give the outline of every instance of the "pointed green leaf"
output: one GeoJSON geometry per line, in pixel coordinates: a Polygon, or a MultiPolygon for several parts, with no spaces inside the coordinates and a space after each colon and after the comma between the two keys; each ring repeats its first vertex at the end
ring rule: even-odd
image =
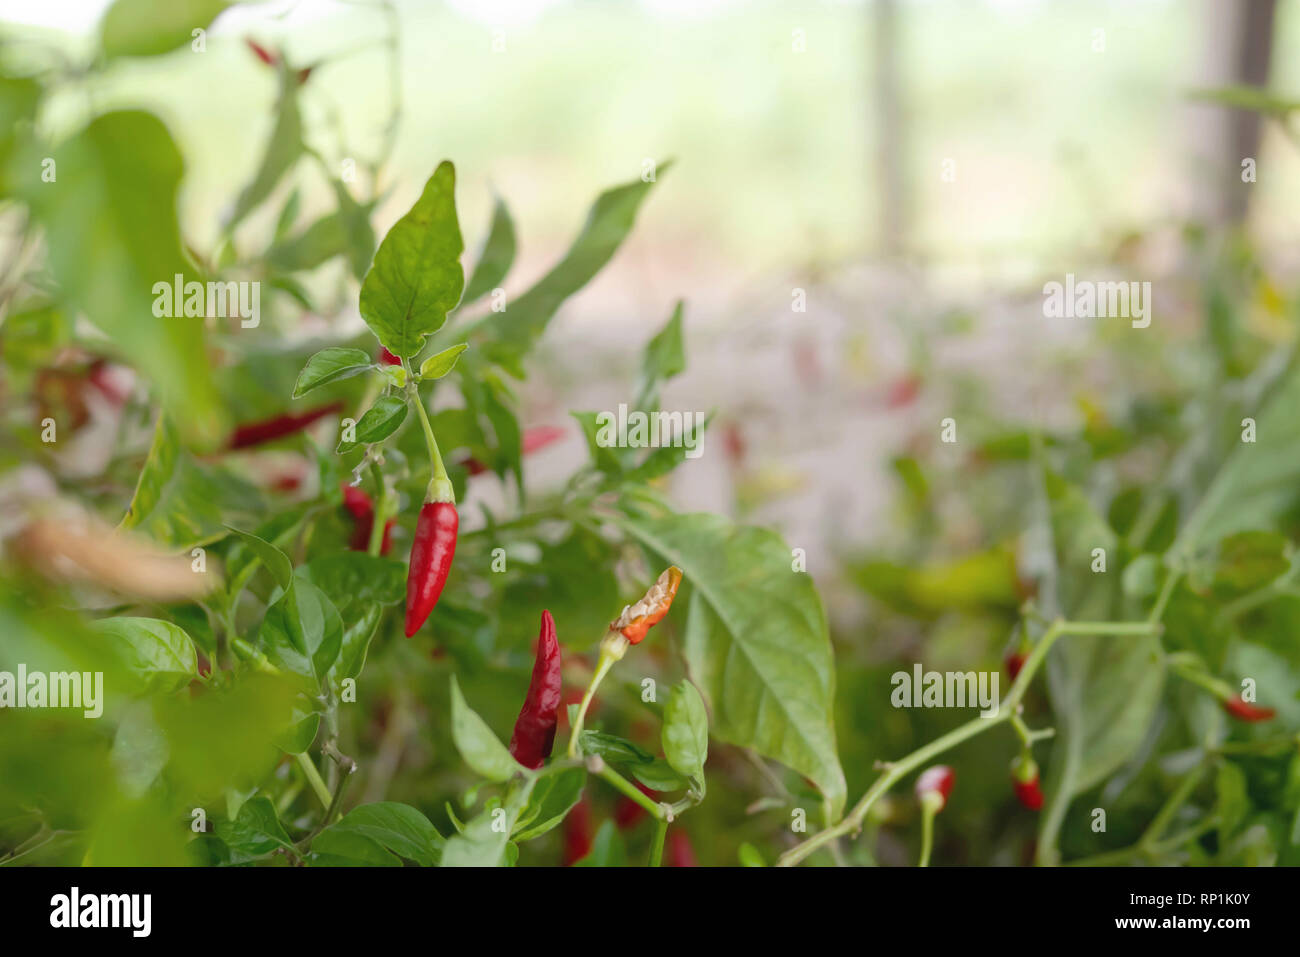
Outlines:
{"type": "Polygon", "coordinates": [[[345,453],[360,445],[381,441],[393,433],[402,423],[407,415],[408,405],[404,396],[398,395],[381,396],[375,403],[361,418],[355,426],[355,441],[341,441],[336,449],[340,453],[345,453]]]}
{"type": "Polygon", "coordinates": [[[395,224],[384,238],[365,277],[360,294],[360,314],[385,347],[398,357],[411,358],[419,352],[426,336],[443,327],[447,312],[458,304],[465,282],[459,258],[464,249],[456,214],[454,193],[455,175],[453,164],[443,161],[433,173],[413,208],[395,224]]]}
{"type": "Polygon", "coordinates": [[[704,780],[703,768],[708,752],[708,716],[703,700],[697,688],[686,678],[674,687],[665,708],[661,738],[665,757],[671,767],[680,774],[700,782],[704,780]]]}
{"type": "Polygon", "coordinates": [[[368,370],[374,365],[371,358],[364,350],[353,348],[332,347],[320,351],[311,356],[299,374],[292,397],[297,398],[324,384],[356,375],[368,370]]]}
{"type": "Polygon", "coordinates": [[[469,707],[464,698],[454,674],[451,683],[452,713],[452,736],[458,750],[467,764],[480,775],[494,781],[507,781],[522,768],[478,714],[469,707]]]}
{"type": "Polygon", "coordinates": [[[428,357],[420,366],[420,376],[422,380],[442,378],[451,372],[460,356],[468,347],[466,343],[461,343],[428,357]]]}
{"type": "Polygon", "coordinates": [[[158,693],[171,693],[187,686],[197,675],[197,655],[192,641],[185,631],[173,623],[157,619],[133,617],[118,617],[91,622],[91,629],[109,644],[109,649],[123,664],[127,672],[139,682],[136,690],[158,693]]]}

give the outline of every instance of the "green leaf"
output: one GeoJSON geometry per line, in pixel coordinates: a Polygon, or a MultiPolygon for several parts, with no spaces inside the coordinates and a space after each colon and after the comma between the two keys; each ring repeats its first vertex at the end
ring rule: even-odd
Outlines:
{"type": "Polygon", "coordinates": [[[651,411],[659,409],[659,388],[662,383],[678,375],[686,369],[686,362],[682,331],[682,322],[684,305],[679,299],[668,322],[647,344],[642,361],[642,379],[636,403],[636,409],[651,411]]]}
{"type": "Polygon", "coordinates": [[[655,759],[654,755],[629,740],[607,733],[593,730],[584,730],[580,736],[580,743],[583,754],[598,755],[611,764],[624,764],[628,763],[645,764],[652,763],[655,759]]]}
{"type": "MultiPolygon", "coordinates": [[[[155,316],[155,284],[172,284],[175,275],[189,272],[182,249],[175,201],[183,170],[181,155],[167,130],[157,118],[145,112],[107,112],[56,148],[60,167],[76,172],[52,187],[35,173],[14,184],[43,228],[49,266],[58,285],[57,296],[74,312],[82,312],[107,338],[115,353],[156,384],[162,403],[187,441],[213,448],[225,434],[224,413],[212,383],[212,365],[204,344],[204,323],[198,318],[155,316]]],[[[51,147],[32,138],[16,168],[37,171],[51,147]]]]}
{"type": "Polygon", "coordinates": [[[1258,589],[1277,579],[1291,568],[1291,563],[1287,556],[1289,542],[1282,534],[1268,531],[1247,531],[1228,536],[1217,544],[1214,571],[1214,585],[1217,591],[1229,594],[1240,594],[1258,589]]]}
{"type": "MultiPolygon", "coordinates": [[[[592,207],[582,230],[561,261],[504,312],[491,314],[482,327],[489,340],[487,348],[489,356],[509,368],[517,367],[518,360],[541,334],[562,303],[589,282],[612,257],[631,229],[638,210],[654,183],[637,180],[602,193],[592,207]]],[[[666,172],[671,163],[659,165],[659,174],[666,172]]]]}
{"type": "Polygon", "coordinates": [[[687,679],[683,679],[674,688],[665,707],[662,731],[662,743],[666,759],[673,769],[682,775],[700,782],[704,780],[703,768],[708,753],[708,717],[703,700],[697,688],[687,679]]]}
{"type": "Polygon", "coordinates": [[[304,149],[302,119],[297,97],[297,82],[281,64],[281,92],[277,107],[277,116],[260,165],[252,180],[240,194],[235,203],[227,228],[232,229],[250,212],[262,203],[303,154],[304,149]]]}
{"type": "Polygon", "coordinates": [[[346,453],[360,445],[381,441],[391,435],[405,420],[408,410],[408,403],[403,395],[387,395],[379,398],[355,425],[355,441],[341,441],[336,449],[340,453],[346,453]]]}
{"type": "Polygon", "coordinates": [[[535,783],[535,778],[527,777],[517,781],[510,787],[501,808],[490,808],[464,824],[460,833],[447,839],[440,861],[442,867],[496,867],[507,863],[507,844],[516,822],[528,802],[535,783]]]}
{"type": "Polygon", "coordinates": [[[1279,96],[1265,89],[1242,85],[1212,89],[1193,90],[1189,95],[1193,99],[1217,103],[1222,105],[1261,113],[1281,119],[1300,108],[1300,101],[1279,96]]]}
{"type": "Polygon", "coordinates": [[[280,848],[292,848],[292,842],[279,821],[274,805],[268,797],[258,795],[243,803],[234,821],[219,820],[214,823],[214,832],[234,853],[231,859],[232,863],[238,863],[265,856],[280,848]]]}
{"type": "Polygon", "coordinates": [[[690,788],[690,781],[676,771],[663,759],[656,758],[650,762],[643,764],[634,764],[629,767],[631,774],[642,784],[652,790],[660,792],[673,792],[690,788]]]}
{"type": "Polygon", "coordinates": [[[452,163],[444,161],[437,167],[413,208],[395,224],[381,243],[360,291],[360,314],[384,346],[398,357],[411,358],[419,352],[426,336],[443,327],[447,312],[459,302],[465,279],[459,260],[463,247],[454,201],[455,173],[452,163]]]}
{"type": "Polygon", "coordinates": [[[593,840],[591,851],[573,866],[580,867],[620,867],[627,866],[628,862],[626,845],[614,822],[607,820],[599,828],[593,840]]]}
{"type": "Polygon", "coordinates": [[[465,701],[454,674],[451,683],[452,713],[452,734],[454,742],[463,759],[474,771],[490,780],[501,782],[506,781],[522,770],[509,751],[499,740],[479,715],[471,709],[465,701]]]}
{"type": "Polygon", "coordinates": [[[420,369],[420,379],[436,379],[444,377],[452,371],[460,354],[468,348],[467,344],[463,343],[454,346],[430,356],[422,362],[420,369]]]}
{"type": "Polygon", "coordinates": [[[303,677],[319,681],[324,678],[339,655],[342,643],[343,627],[338,611],[328,597],[312,583],[296,577],[292,584],[268,608],[259,632],[262,648],[271,662],[281,669],[303,677]]]}
{"type": "Polygon", "coordinates": [[[110,644],[112,652],[123,664],[126,670],[138,683],[135,690],[166,694],[181,690],[197,677],[197,657],[193,642],[185,631],[173,623],[157,619],[134,617],[119,617],[99,620],[91,623],[92,630],[110,644]]]}
{"type": "Polygon", "coordinates": [[[359,374],[373,367],[373,363],[370,356],[361,349],[334,347],[318,351],[309,359],[299,374],[292,397],[297,398],[318,387],[327,383],[359,374]]]}
{"type": "Polygon", "coordinates": [[[689,672],[709,704],[713,720],[712,732],[721,740],[755,750],[805,775],[820,789],[834,819],[841,813],[847,789],[836,751],[833,715],[835,669],[825,614],[810,576],[792,570],[791,550],[775,532],[733,524],[717,515],[693,514],[650,519],[624,518],[619,524],[654,555],[681,568],[691,592],[683,645],[689,672]]]}
{"type": "Polygon", "coordinates": [[[1174,557],[1186,558],[1213,542],[1237,532],[1271,528],[1300,496],[1300,457],[1294,453],[1300,445],[1300,417],[1295,412],[1300,406],[1300,366],[1295,359],[1271,390],[1256,418],[1255,442],[1238,442],[1197,506],[1185,523],[1170,551],[1174,557]]]}
{"type": "Polygon", "coordinates": [[[471,303],[500,285],[510,269],[516,252],[516,240],[513,221],[504,202],[500,197],[496,197],[490,230],[471,277],[467,284],[461,306],[471,303]]]}
{"type": "Polygon", "coordinates": [[[101,45],[106,59],[122,56],[153,56],[163,54],[192,42],[192,31],[198,28],[207,28],[215,17],[227,7],[227,0],[115,0],[102,19],[100,26],[101,45]]]}
{"type": "Polygon", "coordinates": [[[323,830],[312,842],[313,864],[382,864],[393,866],[399,865],[402,858],[424,866],[436,865],[445,840],[422,813],[409,805],[392,802],[378,802],[358,806],[335,824],[323,830]]]}
{"type": "Polygon", "coordinates": [[[369,646],[376,632],[382,613],[382,605],[398,603],[404,599],[406,568],[401,562],[350,551],[327,555],[314,559],[297,571],[298,576],[315,584],[325,593],[332,596],[344,626],[339,655],[330,674],[337,679],[358,677],[364,665],[369,646]]]}
{"type": "Polygon", "coordinates": [[[1223,761],[1218,767],[1215,783],[1216,799],[1216,809],[1219,819],[1218,831],[1220,846],[1224,846],[1244,821],[1251,807],[1245,774],[1239,766],[1230,761],[1223,761]]]}
{"type": "Polygon", "coordinates": [[[209,543],[226,535],[223,516],[240,516],[252,509],[261,509],[258,491],[224,469],[199,464],[180,448],[178,436],[168,416],[160,415],[151,445],[121,527],[140,531],[161,544],[181,549],[209,543]]]}
{"type": "Polygon", "coordinates": [[[513,841],[520,842],[531,840],[546,833],[558,825],[581,798],[586,781],[586,771],[581,768],[571,768],[539,778],[527,805],[521,813],[510,836],[513,841]]]}
{"type": "MultiPolygon", "coordinates": [[[[1045,785],[1046,800],[1039,831],[1039,862],[1056,862],[1058,833],[1073,797],[1103,781],[1133,755],[1148,732],[1159,702],[1164,676],[1158,637],[1068,635],[1058,640],[1047,657],[1048,688],[1057,730],[1045,785]]],[[[1118,572],[1092,573],[1092,548],[1105,548],[1109,556],[1117,554],[1118,538],[1080,492],[1052,473],[1044,474],[1056,565],[1056,600],[1061,615],[1079,621],[1112,621],[1120,611],[1121,580],[1118,572]]]]}
{"type": "Polygon", "coordinates": [[[292,562],[284,552],[269,542],[257,536],[230,526],[226,527],[239,538],[268,569],[281,589],[290,589],[294,579],[294,572],[292,562]]]}

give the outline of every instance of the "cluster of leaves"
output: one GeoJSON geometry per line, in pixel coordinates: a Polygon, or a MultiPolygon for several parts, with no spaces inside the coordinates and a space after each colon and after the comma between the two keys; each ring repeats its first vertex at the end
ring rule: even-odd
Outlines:
{"type": "MultiPolygon", "coordinates": [[[[1007,776],[986,771],[1005,768],[1018,751],[1012,735],[982,737],[949,756],[960,781],[945,823],[954,840],[948,852],[968,861],[1137,863],[1294,864],[1300,859],[1300,657],[1293,639],[1297,536],[1300,532],[1300,466],[1295,457],[1300,388],[1291,309],[1241,239],[1212,243],[1189,231],[1187,253],[1205,279],[1191,335],[1174,317],[1150,336],[1099,328],[1087,341],[1089,368],[1102,369],[1112,385],[1101,399],[1079,387],[1079,426],[1051,431],[1006,423],[971,400],[962,419],[967,452],[955,461],[938,449],[895,462],[900,484],[901,546],[892,554],[852,559],[849,573],[872,597],[883,634],[902,634],[922,623],[930,635],[926,645],[880,663],[841,668],[841,682],[860,700],[839,703],[855,726],[874,721],[881,734],[844,759],[851,769],[904,752],[951,729],[957,714],[917,713],[901,723],[864,690],[918,659],[939,670],[996,670],[1004,655],[1029,648],[1054,619],[1162,623],[1159,635],[1070,636],[1057,642],[1048,656],[1046,686],[1026,699],[1026,721],[1055,729],[1054,737],[1034,744],[1045,773],[1045,805],[1039,816],[1015,806],[1007,776]],[[958,500],[973,517],[981,544],[954,546],[943,518],[958,500]],[[1275,717],[1254,724],[1232,720],[1223,703],[1242,694],[1275,717]]],[[[872,819],[887,832],[910,821],[894,808],[872,819]]],[[[892,859],[907,859],[895,841],[876,843],[892,859]]]]}
{"type": "MultiPolygon", "coordinates": [[[[467,282],[451,163],[440,165],[376,250],[372,221],[383,164],[373,167],[369,194],[356,195],[303,126],[313,80],[278,59],[280,95],[264,155],[209,251],[191,248],[175,202],[184,167],[168,126],[150,112],[96,112],[54,136],[49,106],[66,67],[13,66],[0,84],[0,175],[24,254],[7,280],[2,326],[7,476],[35,468],[54,478],[55,494],[187,563],[206,585],[195,600],[159,600],[83,577],[71,583],[10,547],[0,580],[0,671],[102,671],[106,705],[98,721],[56,710],[10,711],[0,750],[0,860],[6,863],[514,864],[522,843],[547,836],[583,796],[601,811],[618,793],[590,788],[585,767],[556,762],[535,773],[516,764],[497,737],[521,702],[530,664],[526,625],[545,607],[554,613],[574,681],[611,617],[667,563],[686,572],[677,611],[639,654],[635,683],[606,686],[580,748],[663,795],[698,804],[711,732],[729,769],[786,779],[790,803],[810,801],[835,819],[846,799],[832,719],[834,668],[825,615],[815,588],[776,533],[670,508],[653,483],[684,461],[684,448],[618,449],[597,442],[594,413],[574,413],[592,455],[558,492],[527,489],[517,395],[512,387],[556,311],[615,255],[654,184],[639,179],[599,195],[567,253],[533,285],[495,307],[517,249],[513,221],[500,198],[467,282]],[[340,486],[360,481],[393,522],[393,556],[405,553],[432,472],[419,419],[428,411],[459,502],[474,482],[501,481],[512,511],[463,514],[453,571],[429,624],[410,642],[401,637],[404,561],[351,548],[340,486]],[[38,385],[48,373],[78,391],[102,362],[135,375],[108,411],[119,440],[92,482],[77,474],[67,448],[89,424],[69,414],[66,391],[50,397],[38,385]],[[260,281],[270,292],[260,326],[243,328],[236,317],[155,318],[150,290],[177,275],[201,281],[260,281]],[[307,340],[294,327],[302,313],[330,314],[320,278],[334,268],[373,335],[307,340]],[[301,412],[325,409],[321,424],[248,449],[231,438],[239,427],[301,412]],[[321,174],[338,208],[301,227],[301,182],[321,174]],[[38,439],[47,415],[60,426],[56,443],[38,439]],[[648,737],[644,719],[663,712],[663,734],[648,737]],[[42,181],[43,158],[57,160],[57,180],[42,181]],[[379,344],[403,360],[398,366],[379,360],[379,344]],[[644,695],[646,681],[673,692],[644,695]]],[[[106,15],[101,48],[85,83],[123,58],[164,55],[189,39],[136,1],[118,0],[106,15]]],[[[633,407],[655,413],[663,386],[685,368],[681,304],[646,348],[633,407]]],[[[623,837],[604,828],[590,862],[623,860],[623,837]]],[[[551,838],[537,844],[536,861],[553,863],[559,855],[551,838]]]]}

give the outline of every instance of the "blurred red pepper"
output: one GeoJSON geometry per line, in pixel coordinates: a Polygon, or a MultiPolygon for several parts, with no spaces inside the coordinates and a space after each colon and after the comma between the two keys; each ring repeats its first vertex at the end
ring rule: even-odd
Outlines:
{"type": "Polygon", "coordinates": [[[1246,722],[1260,722],[1270,720],[1275,717],[1276,713],[1275,709],[1257,706],[1244,700],[1240,697],[1223,700],[1223,707],[1230,715],[1238,720],[1246,722]]]}
{"type": "Polygon", "coordinates": [[[396,366],[401,364],[401,359],[381,345],[380,360],[383,364],[396,366]]]}
{"type": "MultiPolygon", "coordinates": [[[[352,514],[354,521],[354,531],[349,543],[350,550],[368,551],[375,513],[373,501],[363,489],[342,483],[343,505],[352,514]]],[[[390,518],[385,525],[380,550],[380,555],[386,555],[390,549],[392,528],[395,520],[390,518]]]]}
{"type": "Polygon", "coordinates": [[[564,843],[563,866],[572,866],[590,853],[592,845],[590,806],[586,798],[582,798],[570,811],[564,820],[563,831],[564,843]]]}
{"type": "Polygon", "coordinates": [[[923,802],[928,800],[937,802],[936,812],[943,809],[952,790],[955,779],[955,774],[952,768],[944,765],[937,765],[926,769],[918,778],[915,785],[915,792],[918,798],[923,802]]]}
{"type": "Polygon", "coordinates": [[[670,830],[666,852],[666,866],[673,867],[697,867],[698,863],[689,838],[686,832],[679,827],[670,830]]]}
{"type": "Polygon", "coordinates": [[[250,37],[245,37],[245,42],[248,47],[262,63],[268,66],[274,66],[278,61],[278,57],[266,48],[250,37]]]}
{"type": "MultiPolygon", "coordinates": [[[[539,450],[564,438],[567,434],[566,430],[560,427],[552,426],[536,426],[524,430],[521,442],[522,455],[526,455],[539,450]]],[[[473,457],[464,460],[462,464],[471,476],[481,474],[488,471],[488,467],[473,457]]]]}
{"type": "Polygon", "coordinates": [[[509,751],[521,765],[535,770],[540,768],[552,752],[558,721],[558,712],[562,695],[561,652],[557,639],[555,623],[549,611],[542,612],[535,662],[528,690],[509,743],[509,751]]]}
{"type": "Polygon", "coordinates": [[[1021,755],[1012,764],[1012,782],[1015,795],[1022,805],[1032,811],[1038,811],[1043,807],[1044,799],[1040,785],[1038,765],[1029,756],[1021,755]]]}
{"type": "Polygon", "coordinates": [[[1004,665],[1009,676],[1014,681],[1022,668],[1027,658],[1027,654],[1016,651],[1008,654],[1004,660],[1004,665]]]}
{"type": "Polygon", "coordinates": [[[227,448],[231,450],[243,449],[273,441],[300,432],[321,418],[341,411],[345,403],[338,401],[297,414],[289,413],[278,415],[268,419],[240,425],[232,433],[227,443],[227,448]]]}

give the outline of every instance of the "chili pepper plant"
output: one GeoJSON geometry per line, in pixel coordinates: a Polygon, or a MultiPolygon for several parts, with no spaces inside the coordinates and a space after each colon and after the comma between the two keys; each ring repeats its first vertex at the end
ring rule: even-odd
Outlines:
{"type": "MultiPolygon", "coordinates": [[[[316,91],[328,63],[298,63],[256,37],[238,48],[277,90],[267,143],[251,177],[212,223],[183,218],[177,199],[187,168],[173,128],[157,114],[74,94],[120,61],[162,55],[190,37],[132,21],[132,4],[114,4],[90,66],[7,57],[0,89],[0,184],[15,242],[3,276],[3,558],[0,599],[0,864],[411,865],[1275,862],[1300,861],[1295,565],[1300,395],[1293,330],[1248,325],[1232,307],[1233,295],[1264,282],[1248,254],[1202,241],[1210,346],[1194,335],[1160,353],[1116,349],[1152,382],[1056,432],[967,410],[976,451],[955,465],[933,451],[896,460],[903,545],[883,556],[846,556],[842,575],[877,603],[867,633],[832,630],[803,551],[774,530],[673,507],[662,480],[686,461],[684,442],[644,450],[605,440],[596,410],[530,421],[519,396],[553,316],[619,252],[645,202],[674,178],[670,163],[599,193],[567,250],[530,284],[511,278],[518,240],[506,199],[496,196],[467,253],[453,162],[434,162],[422,183],[390,177],[396,110],[373,152],[348,142],[316,91]],[[1003,674],[1003,692],[987,714],[927,716],[888,709],[890,661],[869,658],[875,633],[950,633],[957,625],[980,636],[958,668],[1003,674]],[[532,464],[563,445],[584,450],[580,465],[547,488],[530,481],[532,464]],[[941,531],[955,499],[981,518],[962,554],[941,531]],[[983,509],[991,489],[1015,491],[1011,510],[983,509]],[[328,209],[307,209],[305,182],[330,198],[328,209]]],[[[663,301],[661,328],[627,348],[616,402],[650,415],[687,364],[684,303],[663,301]]],[[[905,406],[934,385],[920,369],[890,403],[905,406]]]]}

